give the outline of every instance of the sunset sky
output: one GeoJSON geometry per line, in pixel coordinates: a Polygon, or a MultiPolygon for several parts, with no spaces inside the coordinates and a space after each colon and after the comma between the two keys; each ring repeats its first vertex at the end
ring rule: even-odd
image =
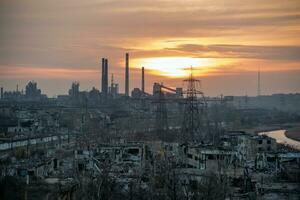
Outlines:
{"type": "Polygon", "coordinates": [[[174,87],[182,87],[182,81],[188,74],[188,70],[192,64],[196,76],[202,80],[202,88],[206,95],[256,95],[257,87],[257,69],[261,68],[261,86],[262,94],[300,92],[300,0],[254,0],[250,1],[228,0],[124,0],[0,0],[0,85],[6,90],[14,90],[17,84],[22,89],[29,80],[34,80],[38,82],[38,87],[49,96],[66,93],[73,81],[79,81],[81,85],[81,90],[89,90],[94,86],[99,89],[100,85],[100,59],[106,56],[109,60],[109,74],[114,73],[114,80],[120,84],[120,91],[124,92],[124,63],[125,51],[130,53],[130,91],[135,87],[140,87],[141,72],[140,67],[144,66],[146,70],[146,90],[151,93],[153,82],[161,82],[174,87]]]}

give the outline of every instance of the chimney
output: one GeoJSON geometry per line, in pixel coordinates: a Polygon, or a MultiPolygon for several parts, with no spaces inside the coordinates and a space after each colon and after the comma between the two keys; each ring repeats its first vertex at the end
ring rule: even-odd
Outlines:
{"type": "Polygon", "coordinates": [[[1,99],[3,99],[3,87],[1,87],[1,99]]]}
{"type": "Polygon", "coordinates": [[[104,79],[105,83],[104,90],[104,94],[107,95],[108,91],[108,59],[105,59],[105,78],[104,79]]]}
{"type": "Polygon", "coordinates": [[[101,90],[102,94],[104,92],[105,80],[104,82],[105,76],[105,58],[102,58],[102,73],[101,86],[101,90]]]}
{"type": "Polygon", "coordinates": [[[127,52],[125,58],[126,59],[125,74],[125,96],[129,96],[129,55],[127,52]]]}
{"type": "Polygon", "coordinates": [[[144,67],[142,67],[142,92],[145,93],[145,85],[144,72],[144,67]]]}
{"type": "Polygon", "coordinates": [[[107,95],[108,89],[108,59],[104,58],[102,58],[102,81],[101,90],[103,94],[103,95],[107,95]]]}

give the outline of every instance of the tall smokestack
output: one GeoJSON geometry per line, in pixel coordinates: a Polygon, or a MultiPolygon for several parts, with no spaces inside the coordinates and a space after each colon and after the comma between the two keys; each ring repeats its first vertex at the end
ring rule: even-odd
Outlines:
{"type": "Polygon", "coordinates": [[[1,87],[1,99],[3,99],[3,87],[1,87]]]}
{"type": "Polygon", "coordinates": [[[142,91],[144,94],[145,90],[145,85],[144,72],[144,67],[142,67],[142,91]]]}
{"type": "Polygon", "coordinates": [[[104,94],[107,95],[108,91],[108,59],[105,59],[105,75],[104,82],[105,80],[104,94]]]}
{"type": "Polygon", "coordinates": [[[105,76],[105,58],[102,58],[102,71],[101,86],[101,90],[102,94],[104,92],[105,80],[104,82],[105,76]]]}
{"type": "Polygon", "coordinates": [[[125,74],[125,96],[129,96],[129,55],[127,52],[125,58],[126,59],[125,74]]]}
{"type": "Polygon", "coordinates": [[[257,95],[258,97],[261,96],[261,75],[260,68],[259,66],[257,77],[257,82],[258,80],[257,87],[257,95]]]}
{"type": "Polygon", "coordinates": [[[104,95],[107,95],[108,89],[108,60],[104,58],[102,58],[102,79],[101,90],[104,95]]]}

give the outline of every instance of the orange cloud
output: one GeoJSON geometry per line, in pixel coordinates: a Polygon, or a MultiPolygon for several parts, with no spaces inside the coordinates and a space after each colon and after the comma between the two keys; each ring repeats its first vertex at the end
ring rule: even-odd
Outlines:
{"type": "Polygon", "coordinates": [[[15,66],[0,66],[1,70],[0,78],[5,79],[33,79],[37,78],[42,79],[62,79],[73,80],[77,78],[84,79],[94,79],[99,77],[100,72],[95,70],[89,69],[70,69],[64,68],[42,67],[20,66],[13,67],[15,66]]]}

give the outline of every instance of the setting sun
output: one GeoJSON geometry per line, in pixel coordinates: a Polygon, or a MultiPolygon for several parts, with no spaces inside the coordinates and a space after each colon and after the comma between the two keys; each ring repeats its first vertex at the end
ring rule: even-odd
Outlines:
{"type": "Polygon", "coordinates": [[[158,58],[152,58],[136,59],[134,64],[136,65],[134,66],[143,66],[148,70],[154,74],[164,76],[177,78],[175,77],[184,77],[188,76],[190,72],[189,71],[190,66],[197,69],[198,68],[205,68],[210,67],[214,65],[214,61],[212,59],[208,58],[201,58],[181,57],[162,57],[158,58]]]}

